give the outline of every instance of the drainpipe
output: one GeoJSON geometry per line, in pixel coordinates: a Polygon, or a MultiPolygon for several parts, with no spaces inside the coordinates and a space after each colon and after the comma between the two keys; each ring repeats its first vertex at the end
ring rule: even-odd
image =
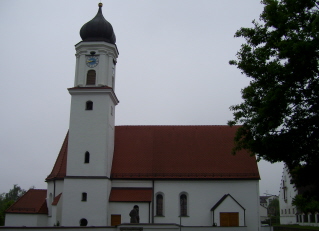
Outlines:
{"type": "Polygon", "coordinates": [[[151,204],[152,202],[151,210],[152,210],[150,214],[151,214],[152,218],[152,223],[154,223],[154,207],[155,195],[154,184],[155,186],[154,180],[152,180],[153,198],[151,204]]]}
{"type": "Polygon", "coordinates": [[[151,202],[149,202],[149,222],[150,224],[151,216],[151,202]]]}
{"type": "Polygon", "coordinates": [[[56,184],[54,179],[53,181],[54,185],[53,196],[53,200],[55,198],[56,194],[56,184]]]}

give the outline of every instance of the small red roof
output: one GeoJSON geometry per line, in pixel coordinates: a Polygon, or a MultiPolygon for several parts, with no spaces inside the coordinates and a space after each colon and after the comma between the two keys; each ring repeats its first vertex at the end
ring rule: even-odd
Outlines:
{"type": "Polygon", "coordinates": [[[111,202],[148,202],[152,201],[152,189],[150,188],[112,188],[109,200],[111,202]]]}
{"type": "Polygon", "coordinates": [[[68,141],[68,133],[67,133],[62,146],[51,173],[50,174],[46,179],[46,181],[52,180],[63,179],[66,175],[66,167],[67,159],[68,141]]]}
{"type": "Polygon", "coordinates": [[[235,155],[230,154],[235,142],[233,140],[238,126],[228,127],[230,126],[117,126],[115,130],[115,147],[113,159],[111,178],[116,179],[148,179],[152,178],[159,179],[260,179],[256,159],[254,156],[250,156],[247,151],[241,151],[235,155]]]}
{"type": "Polygon", "coordinates": [[[59,195],[55,197],[52,203],[52,205],[57,205],[59,201],[62,194],[61,192],[59,195]]]}
{"type": "Polygon", "coordinates": [[[30,189],[12,205],[6,210],[6,213],[19,213],[38,214],[48,214],[48,210],[47,206],[46,199],[47,190],[39,189],[30,189]]]}

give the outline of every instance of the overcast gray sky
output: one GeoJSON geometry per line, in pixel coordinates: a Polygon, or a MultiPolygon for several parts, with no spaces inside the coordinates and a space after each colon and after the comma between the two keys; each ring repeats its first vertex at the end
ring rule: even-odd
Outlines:
{"type": "MultiPolygon", "coordinates": [[[[117,38],[117,44],[120,54],[118,59],[115,91],[120,102],[116,109],[116,125],[224,125],[233,117],[229,107],[242,101],[240,90],[249,84],[249,79],[228,63],[236,54],[244,40],[233,37],[234,33],[241,27],[252,27],[252,19],[258,19],[263,7],[258,0],[116,0],[102,1],[104,17],[112,24],[117,38]]],[[[0,133],[1,158],[0,165],[0,193],[9,191],[15,183],[26,189],[32,186],[39,188],[46,188],[45,178],[50,173],[68,128],[70,103],[70,96],[66,89],[73,86],[75,65],[74,45],[81,41],[79,31],[83,24],[92,19],[97,12],[99,0],[14,0],[8,1],[0,0],[0,74],[1,78],[0,91],[1,112],[0,117],[1,128],[0,133]]],[[[260,182],[260,196],[265,193],[278,194],[283,164],[271,164],[263,161],[258,164],[262,180],[260,182]]]]}

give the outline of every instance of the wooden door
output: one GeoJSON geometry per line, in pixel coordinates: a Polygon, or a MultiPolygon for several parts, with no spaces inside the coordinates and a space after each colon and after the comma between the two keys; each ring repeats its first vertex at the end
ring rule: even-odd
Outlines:
{"type": "Polygon", "coordinates": [[[220,226],[239,226],[239,213],[235,212],[236,213],[220,213],[220,226]]]}
{"type": "Polygon", "coordinates": [[[113,214],[111,216],[111,226],[116,226],[121,224],[121,215],[117,215],[113,214]]]}

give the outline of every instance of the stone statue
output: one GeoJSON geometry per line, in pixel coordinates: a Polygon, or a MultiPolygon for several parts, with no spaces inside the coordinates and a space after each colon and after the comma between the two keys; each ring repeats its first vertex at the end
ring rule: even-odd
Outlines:
{"type": "Polygon", "coordinates": [[[139,223],[139,207],[136,205],[134,205],[134,206],[130,213],[129,214],[131,218],[130,219],[130,223],[139,223]]]}

